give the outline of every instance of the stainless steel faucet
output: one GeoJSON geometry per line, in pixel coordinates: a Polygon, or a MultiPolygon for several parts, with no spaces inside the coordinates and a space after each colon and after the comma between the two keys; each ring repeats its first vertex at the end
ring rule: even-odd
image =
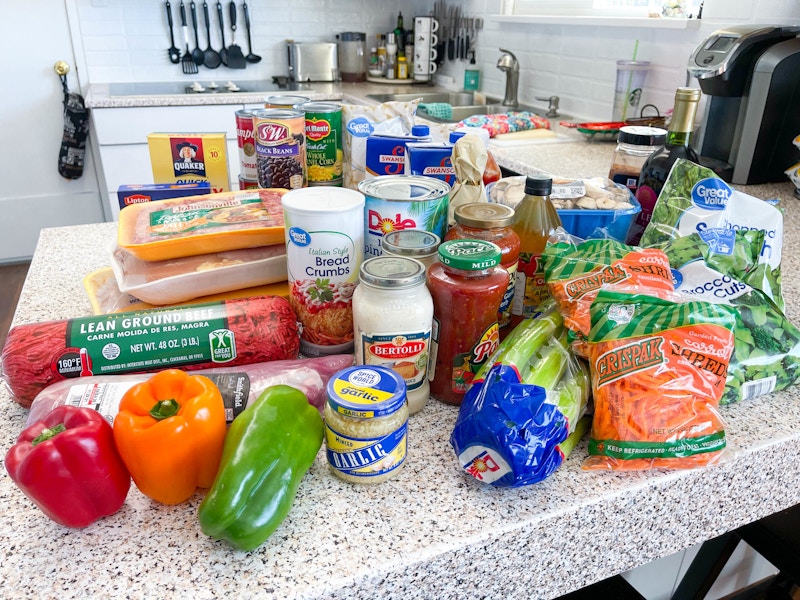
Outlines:
{"type": "Polygon", "coordinates": [[[519,106],[518,99],[519,67],[519,63],[515,55],[510,51],[500,48],[500,51],[503,53],[497,63],[497,68],[506,73],[506,79],[505,96],[501,105],[515,108],[519,106]]]}

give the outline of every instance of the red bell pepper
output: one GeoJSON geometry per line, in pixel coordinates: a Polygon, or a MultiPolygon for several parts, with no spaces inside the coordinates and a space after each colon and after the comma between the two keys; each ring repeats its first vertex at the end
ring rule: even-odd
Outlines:
{"type": "Polygon", "coordinates": [[[42,419],[23,430],[5,457],[5,467],[11,478],[24,493],[52,520],[64,526],[77,528],[84,527],[119,510],[126,499],[131,483],[130,475],[116,448],[112,428],[99,413],[91,409],[63,405],[54,409],[42,419]]]}

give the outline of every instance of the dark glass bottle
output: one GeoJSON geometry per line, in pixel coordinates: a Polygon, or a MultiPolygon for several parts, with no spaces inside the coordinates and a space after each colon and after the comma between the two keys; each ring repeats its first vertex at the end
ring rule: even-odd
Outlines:
{"type": "Polygon", "coordinates": [[[673,165],[680,157],[699,164],[698,156],[690,144],[698,103],[702,92],[695,88],[678,88],[675,95],[675,101],[665,145],[653,153],[644,164],[641,170],[637,186],[636,197],[641,205],[641,211],[632,227],[628,242],[634,245],[638,243],[644,230],[649,222],[657,199],[673,165]]]}

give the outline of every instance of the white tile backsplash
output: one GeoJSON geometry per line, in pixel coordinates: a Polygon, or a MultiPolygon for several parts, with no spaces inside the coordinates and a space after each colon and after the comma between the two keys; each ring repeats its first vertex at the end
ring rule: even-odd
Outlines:
{"type": "MultiPolygon", "coordinates": [[[[516,53],[521,65],[519,99],[533,104],[536,96],[560,95],[562,112],[593,120],[610,119],[617,59],[631,59],[638,39],[637,59],[652,62],[641,104],[653,103],[663,112],[672,107],[675,88],[686,84],[686,61],[696,45],[718,28],[750,22],[800,24],[800,2],[793,0],[706,0],[701,26],[690,30],[500,22],[491,17],[500,12],[500,0],[449,0],[449,4],[458,4],[466,16],[484,18],[484,29],[477,35],[476,62],[481,71],[482,92],[502,97],[505,87],[504,75],[495,68],[502,47],[516,53]]],[[[264,59],[241,70],[200,68],[199,75],[184,75],[179,66],[168,62],[165,50],[170,46],[163,0],[108,0],[107,6],[93,6],[92,0],[66,0],[75,5],[78,22],[71,25],[82,41],[85,83],[181,80],[270,80],[273,75],[287,74],[285,41],[335,41],[335,34],[344,31],[365,31],[368,36],[367,48],[374,43],[376,33],[393,30],[398,10],[402,11],[407,26],[416,14],[427,14],[433,9],[433,0],[250,0],[253,51],[264,59]]],[[[453,78],[455,88],[461,88],[466,61],[444,62],[438,73],[453,78]]],[[[209,2],[212,47],[218,50],[221,44],[215,2],[209,2]]],[[[238,12],[236,43],[247,51],[241,0],[237,0],[238,12]]],[[[172,0],[176,46],[184,47],[178,12],[180,0],[172,0]]],[[[201,1],[197,3],[201,49],[208,47],[201,1]]],[[[226,45],[232,43],[227,0],[223,4],[226,45]]],[[[190,46],[194,49],[194,37],[187,0],[190,46]]]]}

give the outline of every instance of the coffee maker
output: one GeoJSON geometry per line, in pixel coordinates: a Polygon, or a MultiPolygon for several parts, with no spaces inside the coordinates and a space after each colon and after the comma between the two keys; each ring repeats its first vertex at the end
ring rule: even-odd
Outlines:
{"type": "Polygon", "coordinates": [[[738,184],[752,184],[786,181],[785,170],[798,162],[798,150],[791,142],[800,132],[800,26],[741,25],[718,30],[712,34],[696,48],[689,59],[688,73],[698,79],[700,89],[708,97],[699,138],[693,144],[702,164],[711,168],[726,181],[738,184]]]}

